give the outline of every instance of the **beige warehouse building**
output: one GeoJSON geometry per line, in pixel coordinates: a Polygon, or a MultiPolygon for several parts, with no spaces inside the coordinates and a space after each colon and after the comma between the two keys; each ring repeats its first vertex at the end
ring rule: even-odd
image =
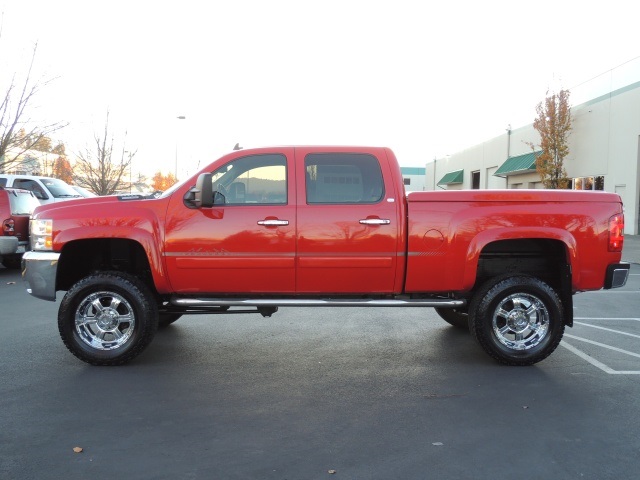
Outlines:
{"type": "MultiPolygon", "coordinates": [[[[625,234],[640,234],[640,57],[571,90],[573,129],[569,138],[570,153],[565,160],[565,168],[574,189],[601,190],[618,193],[622,197],[625,207],[625,234]]],[[[507,128],[504,134],[444,158],[437,158],[426,164],[426,189],[491,189],[544,188],[535,170],[536,153],[528,144],[539,145],[539,136],[531,124],[515,129],[507,128]]]]}

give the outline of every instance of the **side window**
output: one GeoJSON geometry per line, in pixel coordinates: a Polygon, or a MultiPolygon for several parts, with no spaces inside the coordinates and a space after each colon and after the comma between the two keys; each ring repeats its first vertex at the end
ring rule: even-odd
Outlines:
{"type": "Polygon", "coordinates": [[[336,153],[322,153],[318,154],[309,154],[305,159],[306,187],[306,198],[308,204],[368,204],[380,202],[384,196],[384,184],[379,163],[374,156],[366,154],[336,153]]]}
{"type": "Polygon", "coordinates": [[[7,179],[5,178],[0,178],[0,186],[5,187],[7,183],[7,179]]]}
{"type": "Polygon", "coordinates": [[[287,204],[287,179],[286,156],[277,154],[255,155],[239,158],[214,171],[212,177],[215,204],[235,205],[258,204],[287,204]]]}
{"type": "Polygon", "coordinates": [[[28,179],[15,179],[13,185],[16,188],[20,188],[32,191],[36,197],[36,198],[45,200],[49,198],[47,194],[46,194],[44,190],[36,181],[28,179]]]}

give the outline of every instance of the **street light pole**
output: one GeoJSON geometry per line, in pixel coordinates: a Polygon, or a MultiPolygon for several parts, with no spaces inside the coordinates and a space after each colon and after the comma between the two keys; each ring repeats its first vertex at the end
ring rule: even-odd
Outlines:
{"type": "MultiPolygon", "coordinates": [[[[175,180],[177,183],[178,177],[178,135],[176,135],[175,159],[175,180]]],[[[179,120],[185,120],[186,116],[182,115],[175,117],[179,120]]]]}

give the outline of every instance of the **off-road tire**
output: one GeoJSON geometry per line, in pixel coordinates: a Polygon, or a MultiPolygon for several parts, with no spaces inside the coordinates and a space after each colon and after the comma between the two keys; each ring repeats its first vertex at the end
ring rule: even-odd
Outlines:
{"type": "Polygon", "coordinates": [[[62,300],[58,315],[58,329],[65,346],[79,359],[93,365],[119,365],[127,363],[140,354],[151,343],[158,328],[158,311],[154,296],[148,286],[135,276],[120,272],[101,272],[83,278],[70,288],[62,300]]]}
{"type": "Polygon", "coordinates": [[[473,335],[485,351],[498,362],[508,365],[523,366],[532,365],[548,357],[558,346],[564,333],[563,306],[559,296],[550,286],[535,277],[524,275],[506,275],[494,279],[486,283],[476,292],[469,306],[469,327],[473,335]]]}

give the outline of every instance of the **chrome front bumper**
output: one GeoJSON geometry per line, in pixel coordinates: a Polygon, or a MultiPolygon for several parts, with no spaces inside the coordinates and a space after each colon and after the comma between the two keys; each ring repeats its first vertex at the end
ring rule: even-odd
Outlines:
{"type": "Polygon", "coordinates": [[[60,253],[50,252],[35,252],[31,251],[25,253],[22,258],[22,274],[26,287],[28,293],[38,298],[46,300],[55,301],[56,297],[56,276],[59,256],[60,258],[60,253]]]}

